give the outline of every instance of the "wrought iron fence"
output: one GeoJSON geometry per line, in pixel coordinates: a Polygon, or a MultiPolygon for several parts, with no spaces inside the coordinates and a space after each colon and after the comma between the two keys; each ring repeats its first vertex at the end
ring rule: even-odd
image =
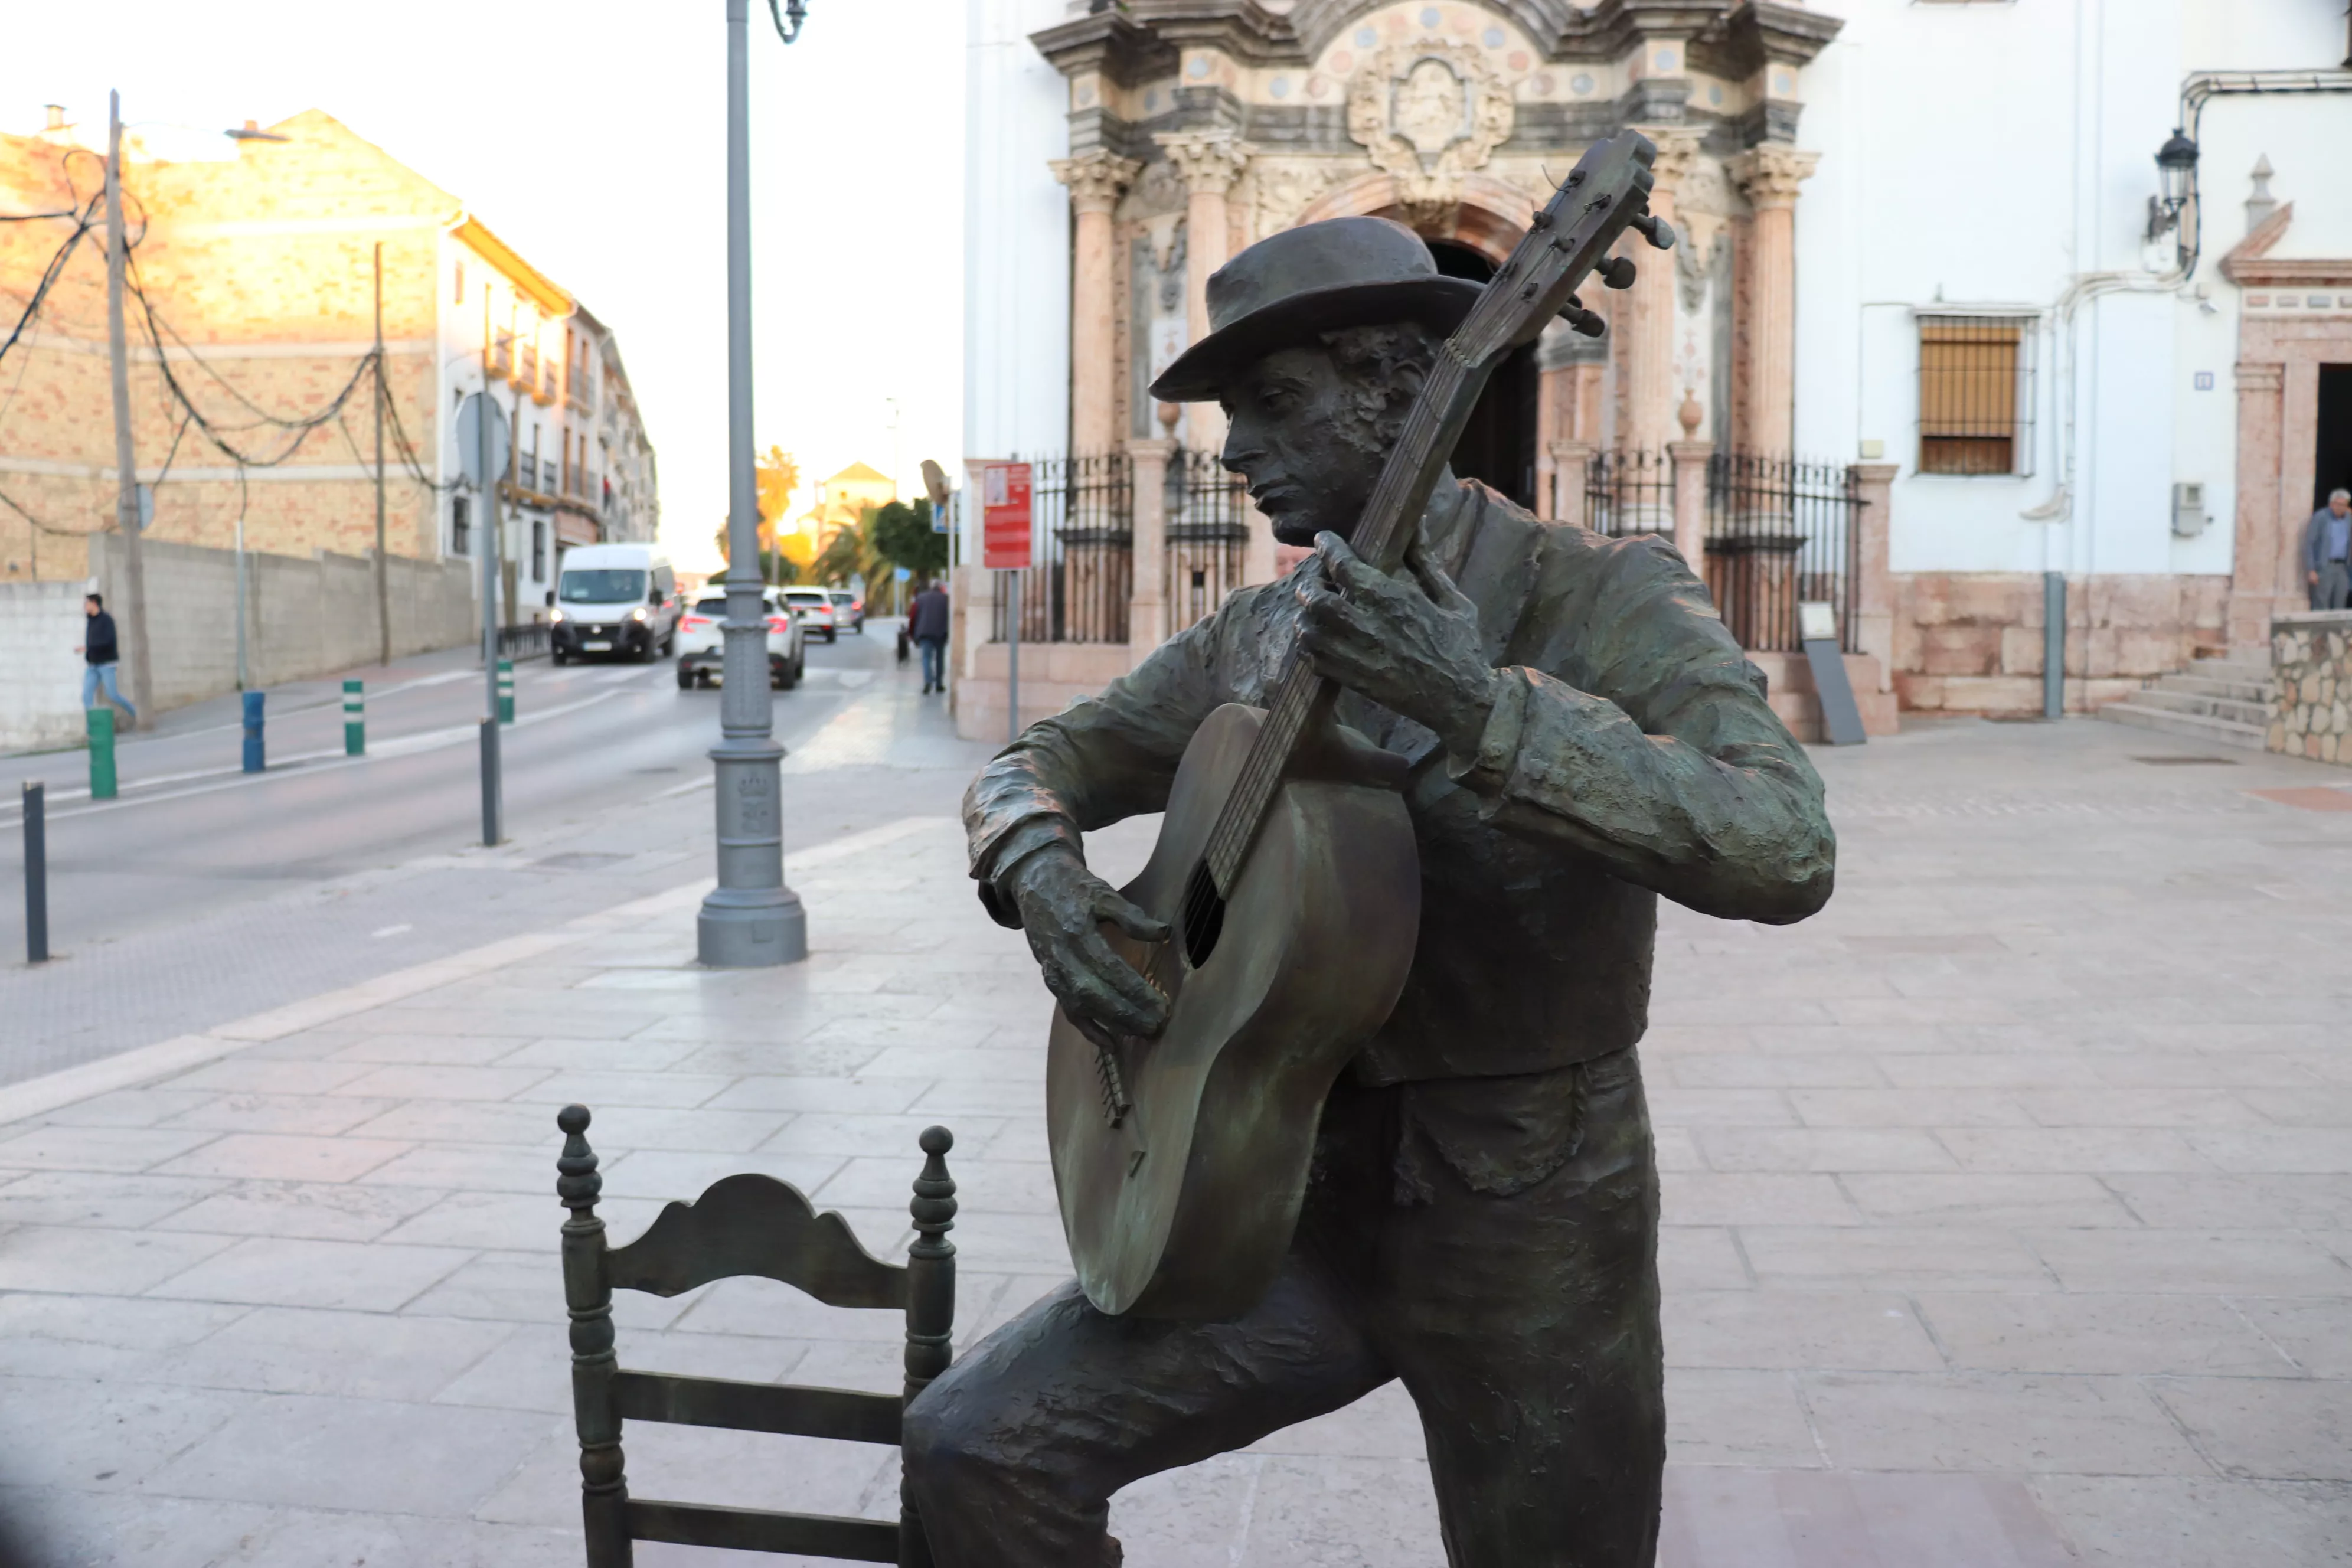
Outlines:
{"type": "MultiPolygon", "coordinates": [[[[1024,642],[1124,642],[1128,638],[1129,604],[1132,589],[1132,465],[1125,452],[1032,460],[1033,565],[1020,574],[1020,636],[1024,642]]],[[[1005,640],[1010,605],[1001,598],[992,613],[992,640],[1005,640]]]]}
{"type": "Polygon", "coordinates": [[[545,657],[550,653],[551,625],[542,621],[500,627],[498,634],[498,646],[501,657],[518,659],[545,657]]]}
{"type": "Polygon", "coordinates": [[[1586,527],[1605,536],[1674,532],[1672,465],[1664,454],[1650,451],[1596,452],[1587,463],[1584,500],[1586,527]]]}
{"type": "Polygon", "coordinates": [[[1738,453],[1718,453],[1708,460],[1705,576],[1723,619],[1745,649],[1790,652],[1799,648],[1798,606],[1801,602],[1828,602],[1835,606],[1842,647],[1854,652],[1858,577],[1854,521],[1858,500],[1849,470],[1834,465],[1738,453]]]}
{"type": "Polygon", "coordinates": [[[1171,632],[1181,630],[1213,614],[1242,582],[1248,530],[1245,491],[1241,477],[1224,469],[1213,451],[1178,451],[1168,468],[1166,588],[1171,632]]]}

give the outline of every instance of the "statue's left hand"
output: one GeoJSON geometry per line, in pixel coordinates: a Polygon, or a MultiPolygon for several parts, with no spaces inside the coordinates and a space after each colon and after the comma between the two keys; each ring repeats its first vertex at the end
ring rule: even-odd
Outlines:
{"type": "Polygon", "coordinates": [[[1317,554],[1297,574],[1297,593],[1302,607],[1301,647],[1318,672],[1434,732],[1456,755],[1473,755],[1493,708],[1497,674],[1483,652],[1475,606],[1444,572],[1424,557],[1417,541],[1406,558],[1412,576],[1391,576],[1364,563],[1339,535],[1326,531],[1317,538],[1317,554]]]}

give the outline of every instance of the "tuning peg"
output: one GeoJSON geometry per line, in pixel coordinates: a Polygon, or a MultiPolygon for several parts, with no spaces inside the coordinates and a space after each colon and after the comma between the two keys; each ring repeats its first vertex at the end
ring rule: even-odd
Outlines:
{"type": "Polygon", "coordinates": [[[1572,303],[1561,309],[1559,314],[1574,332],[1591,338],[1601,338],[1606,331],[1606,321],[1596,313],[1572,303]]]}
{"type": "Polygon", "coordinates": [[[1631,226],[1643,233],[1651,246],[1663,250],[1672,248],[1675,242],[1675,233],[1671,224],[1652,215],[1644,215],[1633,220],[1631,226]]]}
{"type": "Polygon", "coordinates": [[[1601,261],[1595,269],[1606,286],[1613,289],[1622,290],[1633,287],[1637,275],[1634,264],[1629,258],[1612,257],[1601,261]]]}

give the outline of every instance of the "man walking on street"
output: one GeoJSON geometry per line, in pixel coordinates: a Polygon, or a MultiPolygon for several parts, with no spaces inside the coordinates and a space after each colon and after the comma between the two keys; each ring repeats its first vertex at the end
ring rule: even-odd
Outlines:
{"type": "Polygon", "coordinates": [[[2330,493],[2326,506],[2315,512],[2306,526],[2302,552],[2313,611],[2352,608],[2352,492],[2339,487],[2330,493]]]}
{"type": "Polygon", "coordinates": [[[85,654],[87,665],[82,689],[82,705],[86,710],[92,706],[101,687],[109,700],[122,710],[125,716],[124,729],[136,727],[137,710],[121,693],[118,679],[120,653],[115,621],[104,609],[100,594],[93,593],[85,595],[86,643],[75,650],[85,654]]]}
{"type": "Polygon", "coordinates": [[[925,694],[944,690],[944,651],[950,629],[950,600],[943,589],[931,580],[915,596],[909,607],[908,634],[920,648],[925,694]]]}

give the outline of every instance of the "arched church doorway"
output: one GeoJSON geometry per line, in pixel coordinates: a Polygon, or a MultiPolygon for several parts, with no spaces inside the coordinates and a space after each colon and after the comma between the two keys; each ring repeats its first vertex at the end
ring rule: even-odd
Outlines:
{"type": "MultiPolygon", "coordinates": [[[[1523,507],[1536,508],[1539,373],[1534,343],[1514,351],[1495,371],[1454,451],[1452,467],[1458,477],[1479,479],[1523,507]]],[[[1451,239],[1425,239],[1440,274],[1484,283],[1492,279],[1496,265],[1476,248],[1451,239]]]]}

